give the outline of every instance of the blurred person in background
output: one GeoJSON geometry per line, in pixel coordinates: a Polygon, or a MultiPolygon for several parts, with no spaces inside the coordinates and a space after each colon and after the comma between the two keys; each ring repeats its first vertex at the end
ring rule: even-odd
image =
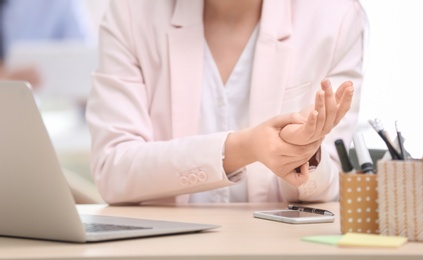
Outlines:
{"type": "Polygon", "coordinates": [[[42,78],[38,69],[30,64],[16,68],[10,69],[5,66],[5,62],[8,52],[13,44],[20,42],[51,41],[70,40],[81,41],[89,43],[93,40],[92,26],[84,2],[79,0],[33,0],[29,1],[23,0],[0,0],[0,80],[21,80],[28,81],[35,89],[39,88],[42,82],[42,78]]]}

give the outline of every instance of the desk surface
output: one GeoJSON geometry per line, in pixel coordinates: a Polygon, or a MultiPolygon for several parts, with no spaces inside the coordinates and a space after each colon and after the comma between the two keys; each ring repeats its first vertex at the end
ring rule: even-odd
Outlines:
{"type": "Polygon", "coordinates": [[[103,205],[82,205],[77,207],[80,213],[109,215],[177,221],[216,224],[222,226],[215,230],[198,233],[136,239],[88,244],[78,244],[0,237],[0,259],[148,259],[215,259],[219,257],[225,259],[337,259],[341,256],[345,259],[423,259],[423,244],[409,242],[400,248],[394,249],[344,248],[301,241],[300,237],[314,235],[333,235],[340,234],[339,213],[339,203],[326,203],[313,205],[337,213],[335,223],[293,225],[253,218],[252,212],[258,210],[283,208],[284,204],[210,204],[175,206],[176,205],[161,206],[110,207],[103,205]]]}

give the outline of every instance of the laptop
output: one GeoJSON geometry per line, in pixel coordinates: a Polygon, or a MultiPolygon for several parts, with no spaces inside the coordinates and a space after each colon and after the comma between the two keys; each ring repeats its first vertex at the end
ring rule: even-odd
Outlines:
{"type": "Polygon", "coordinates": [[[130,218],[94,215],[79,215],[69,187],[64,175],[37,106],[29,83],[13,81],[0,81],[0,236],[6,236],[74,242],[93,242],[122,239],[196,232],[217,228],[217,225],[130,218]],[[101,227],[100,231],[90,229],[101,227]]]}
{"type": "Polygon", "coordinates": [[[11,69],[24,66],[36,66],[40,73],[42,80],[40,88],[37,91],[37,96],[44,98],[63,98],[77,100],[85,100],[89,93],[91,85],[91,74],[97,68],[98,60],[98,51],[96,46],[91,45],[81,42],[57,40],[55,41],[29,41],[14,43],[8,51],[5,63],[6,66],[11,69]]]}

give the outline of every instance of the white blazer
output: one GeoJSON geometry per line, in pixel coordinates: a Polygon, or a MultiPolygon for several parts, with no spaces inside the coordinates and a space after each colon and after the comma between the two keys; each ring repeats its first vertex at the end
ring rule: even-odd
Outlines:
{"type": "MultiPolygon", "coordinates": [[[[198,135],[204,50],[203,0],[119,0],[111,2],[100,27],[100,58],[99,67],[93,75],[93,86],[87,106],[87,118],[92,138],[92,173],[101,195],[109,204],[128,203],[140,203],[145,201],[169,198],[178,202],[187,202],[190,193],[217,188],[233,184],[225,175],[222,164],[222,149],[228,133],[218,133],[207,135],[198,135]]],[[[313,103],[316,91],[320,88],[320,81],[328,77],[336,87],[344,80],[352,80],[355,86],[355,99],[351,110],[341,122],[326,138],[322,147],[322,161],[306,183],[299,188],[291,186],[277,177],[259,162],[247,167],[248,197],[249,202],[294,201],[325,201],[337,199],[339,166],[334,143],[334,139],[341,138],[349,145],[358,119],[359,101],[362,79],[363,47],[363,36],[367,21],[359,2],[355,0],[264,0],[255,54],[251,87],[250,114],[250,125],[253,126],[275,115],[296,112],[313,103]]]]}

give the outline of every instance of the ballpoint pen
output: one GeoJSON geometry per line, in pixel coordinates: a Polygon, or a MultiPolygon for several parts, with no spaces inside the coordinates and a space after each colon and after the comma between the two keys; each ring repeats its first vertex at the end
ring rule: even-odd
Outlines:
{"type": "Polygon", "coordinates": [[[398,145],[400,150],[401,155],[403,160],[406,160],[407,158],[407,153],[404,147],[404,143],[403,145],[404,139],[401,133],[399,126],[398,121],[395,121],[395,125],[397,136],[398,145]]]}
{"type": "Polygon", "coordinates": [[[300,211],[311,213],[319,214],[322,215],[333,216],[335,215],[331,212],[327,210],[315,208],[310,207],[306,207],[293,205],[288,205],[288,209],[300,211]]]}

